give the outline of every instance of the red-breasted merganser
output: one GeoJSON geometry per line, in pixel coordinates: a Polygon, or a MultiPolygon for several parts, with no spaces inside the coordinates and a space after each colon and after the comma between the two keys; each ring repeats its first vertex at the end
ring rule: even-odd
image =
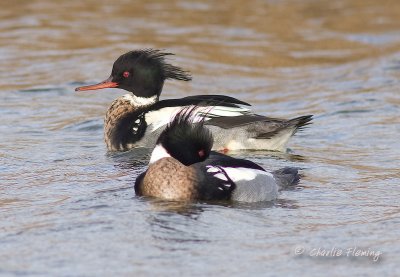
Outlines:
{"type": "Polygon", "coordinates": [[[132,92],[113,101],[106,114],[104,130],[105,134],[105,141],[110,151],[124,151],[137,147],[153,148],[158,136],[165,127],[179,110],[190,105],[198,105],[196,111],[200,114],[207,114],[205,123],[214,135],[214,150],[235,150],[244,149],[285,151],[288,140],[296,131],[309,124],[312,119],[312,115],[301,116],[290,120],[271,118],[252,113],[246,106],[251,105],[231,97],[220,95],[205,95],[191,96],[178,99],[158,100],[165,80],[170,79],[190,81],[191,77],[188,72],[166,62],[165,57],[173,54],[151,49],[145,49],[128,52],[122,55],[114,62],[111,76],[100,84],[79,87],[74,90],[81,91],[109,88],[119,88],[132,92]]]}
{"type": "Polygon", "coordinates": [[[247,202],[272,201],[277,198],[279,190],[286,187],[296,185],[300,178],[297,169],[288,167],[272,172],[268,172],[260,166],[248,160],[235,158],[216,152],[211,151],[213,143],[212,133],[204,125],[204,120],[196,120],[196,107],[191,107],[182,109],[162,132],[157,141],[150,160],[148,169],[136,178],[135,191],[137,195],[154,197],[172,200],[229,200],[247,202]]]}

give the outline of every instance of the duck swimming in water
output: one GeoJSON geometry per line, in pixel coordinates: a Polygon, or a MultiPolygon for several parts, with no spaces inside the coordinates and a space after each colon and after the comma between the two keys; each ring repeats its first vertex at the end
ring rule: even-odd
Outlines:
{"type": "Polygon", "coordinates": [[[194,200],[228,200],[246,202],[272,201],[277,198],[280,189],[298,184],[300,177],[296,168],[285,168],[272,172],[268,172],[260,166],[248,160],[235,158],[216,152],[211,151],[213,144],[212,134],[204,125],[205,121],[196,118],[196,107],[189,107],[180,111],[162,132],[158,138],[149,163],[148,169],[136,178],[135,191],[137,195],[155,197],[164,199],[189,201],[194,200]]]}
{"type": "Polygon", "coordinates": [[[99,84],[79,87],[74,90],[79,91],[94,90],[108,88],[119,88],[131,92],[113,101],[106,114],[104,130],[107,147],[109,151],[124,151],[137,147],[153,148],[159,135],[175,114],[183,108],[192,105],[197,105],[196,114],[208,114],[205,118],[205,124],[213,134],[214,140],[213,150],[236,150],[245,149],[285,151],[288,139],[300,129],[309,124],[312,119],[312,115],[301,116],[290,120],[271,118],[253,113],[247,108],[250,104],[228,96],[220,95],[204,95],[190,96],[178,99],[159,100],[165,80],[170,79],[190,81],[191,77],[188,72],[166,62],[165,57],[173,54],[151,49],[132,51],[121,55],[114,63],[110,77],[99,84]]]}

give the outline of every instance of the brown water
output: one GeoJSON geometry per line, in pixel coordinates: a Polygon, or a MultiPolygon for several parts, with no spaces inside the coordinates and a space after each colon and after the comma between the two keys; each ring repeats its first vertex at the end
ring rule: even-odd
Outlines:
{"type": "Polygon", "coordinates": [[[292,275],[319,276],[323,274],[358,276],[367,275],[399,276],[400,236],[399,172],[400,160],[399,134],[400,130],[400,2],[396,0],[280,1],[104,1],[19,1],[3,1],[0,13],[0,275],[95,276],[110,275],[135,276],[147,274],[167,275],[188,274],[283,276],[292,275]],[[114,59],[124,52],[145,47],[160,48],[175,53],[174,63],[192,71],[194,78],[191,83],[167,82],[162,98],[199,94],[227,94],[252,103],[256,112],[275,117],[291,117],[310,113],[315,115],[314,124],[291,140],[289,153],[241,152],[234,155],[248,158],[272,170],[287,165],[302,167],[304,176],[298,189],[283,192],[278,202],[255,205],[180,204],[145,200],[135,196],[133,188],[135,176],[145,168],[147,152],[139,151],[108,155],[102,137],[102,119],[112,99],[123,94],[121,90],[75,93],[73,87],[102,80],[109,76],[114,59]],[[382,252],[375,263],[372,257],[361,257],[348,248],[382,252]],[[322,252],[332,250],[345,251],[338,257],[324,257],[322,252]]]}

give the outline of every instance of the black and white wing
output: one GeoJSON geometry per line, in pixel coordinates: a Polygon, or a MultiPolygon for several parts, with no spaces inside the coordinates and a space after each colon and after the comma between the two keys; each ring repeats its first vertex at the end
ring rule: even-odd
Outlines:
{"type": "Polygon", "coordinates": [[[234,184],[235,189],[232,191],[231,200],[247,202],[271,201],[277,198],[279,187],[273,174],[265,170],[260,166],[248,160],[231,158],[232,157],[213,152],[212,152],[209,158],[203,163],[206,163],[205,168],[207,175],[211,175],[215,178],[220,179],[221,184],[229,183],[234,184]]]}
{"type": "Polygon", "coordinates": [[[171,99],[159,101],[150,107],[145,113],[145,117],[147,124],[151,131],[154,131],[170,122],[179,111],[188,106],[195,105],[196,107],[195,117],[193,118],[193,122],[197,122],[203,120],[207,121],[213,119],[224,117],[235,117],[249,114],[250,110],[242,105],[250,106],[247,103],[231,97],[220,95],[198,95],[196,96],[191,96],[178,99],[171,99]]]}

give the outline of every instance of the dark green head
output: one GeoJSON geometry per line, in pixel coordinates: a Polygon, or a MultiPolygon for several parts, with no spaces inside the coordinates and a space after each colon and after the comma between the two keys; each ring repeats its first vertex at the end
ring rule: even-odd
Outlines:
{"type": "Polygon", "coordinates": [[[131,51],[120,56],[114,63],[111,75],[108,79],[98,84],[90,86],[80,87],[76,89],[77,91],[98,89],[114,87],[115,88],[120,88],[132,92],[135,96],[140,97],[148,98],[156,96],[159,97],[166,79],[173,79],[187,81],[191,80],[190,74],[178,67],[172,65],[166,62],[165,57],[174,54],[161,52],[160,50],[150,49],[144,49],[140,50],[131,51]]]}

